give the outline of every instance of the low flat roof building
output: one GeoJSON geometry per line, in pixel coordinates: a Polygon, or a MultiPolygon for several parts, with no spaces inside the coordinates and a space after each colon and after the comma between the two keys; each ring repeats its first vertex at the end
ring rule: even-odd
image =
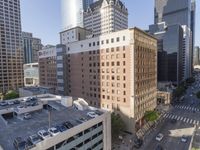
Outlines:
{"type": "Polygon", "coordinates": [[[9,150],[14,149],[13,142],[17,137],[21,137],[26,142],[30,150],[41,150],[46,149],[51,150],[71,150],[77,148],[87,150],[85,149],[100,150],[111,150],[111,124],[110,113],[93,107],[88,106],[86,102],[83,99],[73,100],[72,97],[63,97],[56,95],[47,94],[43,95],[39,95],[35,97],[29,97],[16,99],[5,103],[0,103],[0,146],[5,150],[9,150]],[[31,142],[27,140],[30,136],[37,134],[37,132],[43,130],[48,131],[48,129],[52,127],[56,127],[60,125],[64,125],[66,122],[70,123],[71,127],[68,126],[66,130],[62,132],[60,130],[57,135],[53,135],[48,138],[44,140],[40,139],[40,141],[36,144],[31,144],[31,142]],[[27,120],[23,115],[27,113],[31,114],[31,117],[27,120]]]}

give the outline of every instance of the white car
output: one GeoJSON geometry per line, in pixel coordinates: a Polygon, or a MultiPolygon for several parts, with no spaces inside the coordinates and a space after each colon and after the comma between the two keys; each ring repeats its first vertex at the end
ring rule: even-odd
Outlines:
{"type": "Polygon", "coordinates": [[[14,105],[14,102],[12,101],[8,101],[8,105],[14,105]]]}
{"type": "Polygon", "coordinates": [[[46,139],[52,136],[50,134],[49,132],[44,130],[40,130],[39,132],[38,130],[38,135],[43,139],[45,140],[46,139]]]}
{"type": "Polygon", "coordinates": [[[58,135],[60,132],[57,128],[53,127],[51,128],[49,128],[48,131],[52,136],[58,135]]]}
{"type": "Polygon", "coordinates": [[[164,135],[161,133],[159,133],[156,137],[157,142],[158,141],[161,141],[163,139],[164,135]]]}
{"type": "Polygon", "coordinates": [[[87,115],[92,118],[94,118],[98,116],[95,112],[88,112],[87,115]]]}
{"type": "Polygon", "coordinates": [[[186,137],[188,136],[183,135],[181,138],[181,142],[186,143],[188,138],[186,137]]]}

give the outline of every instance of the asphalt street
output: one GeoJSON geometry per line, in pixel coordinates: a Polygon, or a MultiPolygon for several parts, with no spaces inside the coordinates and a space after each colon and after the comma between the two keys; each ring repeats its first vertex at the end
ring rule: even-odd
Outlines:
{"type": "Polygon", "coordinates": [[[188,88],[186,93],[182,102],[171,106],[170,110],[164,114],[161,121],[149,134],[145,136],[143,146],[139,149],[142,150],[156,150],[156,147],[160,144],[163,149],[164,150],[188,150],[194,130],[194,127],[200,125],[200,100],[196,97],[195,93],[199,91],[200,89],[200,81],[199,79],[200,75],[198,75],[197,74],[196,81],[192,86],[188,88]],[[164,137],[161,142],[157,141],[156,142],[156,137],[159,133],[163,133],[164,137]],[[188,139],[186,143],[181,142],[181,138],[184,134],[185,135],[189,138],[188,139]],[[177,120],[173,124],[172,120],[177,120]]]}

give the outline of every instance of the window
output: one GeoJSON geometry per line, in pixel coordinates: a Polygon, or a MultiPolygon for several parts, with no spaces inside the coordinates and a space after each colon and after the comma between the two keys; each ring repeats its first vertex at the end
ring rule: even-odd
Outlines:
{"type": "Polygon", "coordinates": [[[126,64],[126,62],[124,60],[123,63],[124,67],[126,64]]]}
{"type": "Polygon", "coordinates": [[[91,43],[89,43],[89,47],[91,47],[91,43]]]}
{"type": "Polygon", "coordinates": [[[99,41],[97,41],[97,46],[99,46],[99,41]]]}
{"type": "Polygon", "coordinates": [[[114,43],[114,38],[112,38],[111,41],[111,43],[114,43]]]}
{"type": "Polygon", "coordinates": [[[107,38],[106,43],[107,44],[109,44],[109,40],[107,38]]]}
{"type": "Polygon", "coordinates": [[[123,41],[125,41],[125,36],[123,36],[123,41]]]}
{"type": "Polygon", "coordinates": [[[120,66],[120,62],[118,60],[117,65],[118,66],[120,66]]]}
{"type": "Polygon", "coordinates": [[[93,46],[95,46],[95,42],[93,42],[93,46]]]}
{"type": "Polygon", "coordinates": [[[120,40],[120,38],[118,36],[116,40],[118,43],[120,40]]]}
{"type": "Polygon", "coordinates": [[[123,57],[124,59],[126,57],[124,52],[123,57]]]}
{"type": "Polygon", "coordinates": [[[102,46],[104,43],[103,39],[101,42],[102,46]]]}

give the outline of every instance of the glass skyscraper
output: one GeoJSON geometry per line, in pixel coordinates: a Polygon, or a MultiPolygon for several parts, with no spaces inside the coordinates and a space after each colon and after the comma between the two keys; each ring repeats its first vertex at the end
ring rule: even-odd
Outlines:
{"type": "Polygon", "coordinates": [[[160,23],[165,22],[166,26],[176,25],[180,25],[182,27],[183,31],[183,43],[182,47],[183,53],[183,69],[184,79],[191,77],[192,73],[192,65],[193,53],[195,37],[195,12],[196,4],[195,0],[155,0],[155,13],[154,20],[155,24],[159,24],[160,23]]]}
{"type": "Polygon", "coordinates": [[[93,4],[93,0],[61,0],[61,5],[62,21],[62,30],[66,30],[71,28],[79,26],[80,27],[84,27],[83,20],[83,13],[88,7],[92,2],[93,4]]]}

